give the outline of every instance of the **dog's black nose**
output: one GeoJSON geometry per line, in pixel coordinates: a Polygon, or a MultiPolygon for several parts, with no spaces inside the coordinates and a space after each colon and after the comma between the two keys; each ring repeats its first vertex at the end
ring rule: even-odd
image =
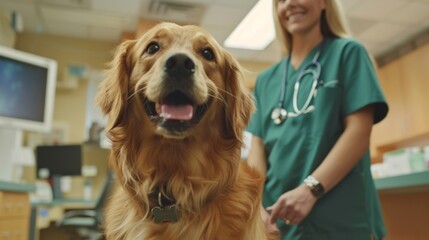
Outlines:
{"type": "Polygon", "coordinates": [[[188,76],[192,75],[195,71],[195,64],[186,54],[180,53],[172,56],[167,59],[164,66],[164,71],[168,74],[172,76],[188,76]]]}

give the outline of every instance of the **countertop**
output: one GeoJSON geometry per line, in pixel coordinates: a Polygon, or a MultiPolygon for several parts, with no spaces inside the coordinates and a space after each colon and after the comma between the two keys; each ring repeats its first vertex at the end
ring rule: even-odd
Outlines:
{"type": "Polygon", "coordinates": [[[390,191],[398,192],[405,191],[403,192],[410,191],[424,191],[429,190],[429,171],[421,171],[423,172],[418,172],[402,175],[387,177],[375,179],[375,183],[376,189],[380,192],[392,192],[390,191]]]}
{"type": "Polygon", "coordinates": [[[0,179],[0,191],[19,192],[32,192],[36,191],[36,189],[35,185],[31,184],[19,183],[14,182],[2,181],[0,179]]]}

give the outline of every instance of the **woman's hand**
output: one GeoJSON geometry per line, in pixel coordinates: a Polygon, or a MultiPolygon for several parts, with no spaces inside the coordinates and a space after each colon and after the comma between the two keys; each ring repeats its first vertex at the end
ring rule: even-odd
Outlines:
{"type": "Polygon", "coordinates": [[[313,207],[317,200],[317,199],[311,192],[309,188],[306,185],[302,184],[294,189],[285,193],[278,198],[277,202],[273,205],[267,208],[267,212],[271,212],[269,221],[271,224],[275,224],[276,219],[280,219],[287,224],[297,224],[301,222],[309,213],[313,207]]]}
{"type": "Polygon", "coordinates": [[[280,231],[275,223],[271,223],[270,220],[270,215],[262,206],[261,209],[261,213],[262,219],[264,222],[266,226],[267,230],[269,234],[279,234],[280,232],[280,231]]]}

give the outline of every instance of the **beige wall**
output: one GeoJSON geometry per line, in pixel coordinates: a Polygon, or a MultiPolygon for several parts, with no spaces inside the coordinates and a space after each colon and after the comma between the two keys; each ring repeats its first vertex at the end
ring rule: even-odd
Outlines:
{"type": "MultiPolygon", "coordinates": [[[[112,52],[116,44],[112,42],[90,40],[35,34],[24,33],[17,35],[15,47],[20,50],[54,59],[58,61],[58,80],[62,80],[68,64],[81,64],[86,66],[90,69],[100,70],[104,69],[106,63],[111,60],[112,52]]],[[[55,98],[54,121],[65,123],[69,126],[69,142],[79,143],[85,140],[85,119],[87,96],[87,91],[88,81],[85,79],[81,79],[77,88],[69,89],[57,89],[55,98]]]]}
{"type": "Polygon", "coordinates": [[[249,61],[239,60],[240,63],[244,69],[244,72],[246,84],[249,88],[253,89],[255,84],[256,79],[259,73],[264,70],[271,66],[274,62],[267,62],[249,61]]]}
{"type": "Polygon", "coordinates": [[[9,47],[13,48],[15,43],[16,35],[10,23],[11,23],[10,18],[11,14],[8,12],[0,8],[0,45],[9,47]]]}

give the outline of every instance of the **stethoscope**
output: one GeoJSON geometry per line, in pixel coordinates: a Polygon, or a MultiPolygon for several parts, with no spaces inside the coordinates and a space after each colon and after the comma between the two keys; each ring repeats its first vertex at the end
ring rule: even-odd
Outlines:
{"type": "Polygon", "coordinates": [[[323,47],[323,42],[322,46],[319,50],[315,55],[310,63],[305,66],[303,70],[301,70],[295,83],[292,101],[293,101],[293,108],[294,112],[289,112],[283,107],[283,103],[285,98],[285,94],[287,81],[288,70],[291,56],[288,58],[286,68],[286,75],[282,81],[282,86],[280,98],[277,107],[272,110],[271,116],[272,120],[276,125],[280,125],[289,117],[297,117],[304,114],[314,111],[315,108],[314,105],[310,105],[312,98],[316,96],[317,88],[320,75],[321,71],[321,64],[318,62],[321,51],[323,47]],[[301,82],[306,75],[311,75],[313,80],[309,94],[305,102],[300,109],[298,106],[298,95],[300,87],[301,82]]]}

